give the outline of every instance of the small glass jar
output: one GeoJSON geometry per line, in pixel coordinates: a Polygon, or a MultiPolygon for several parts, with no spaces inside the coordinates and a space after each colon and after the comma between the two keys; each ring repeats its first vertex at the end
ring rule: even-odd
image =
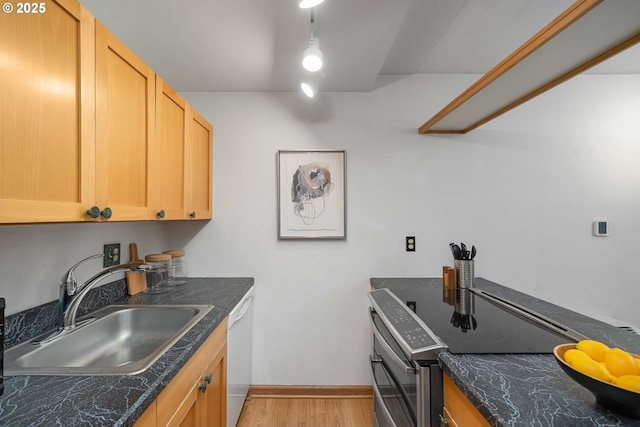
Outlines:
{"type": "Polygon", "coordinates": [[[171,261],[173,269],[172,274],[169,279],[169,286],[181,285],[186,284],[188,275],[188,271],[186,259],[184,258],[185,252],[184,250],[170,250],[162,252],[171,256],[171,261]]]}
{"type": "Polygon", "coordinates": [[[171,263],[171,256],[167,254],[151,254],[145,256],[145,263],[151,267],[146,273],[147,287],[145,292],[148,294],[155,294],[169,291],[168,290],[170,273],[172,268],[171,263]]]}

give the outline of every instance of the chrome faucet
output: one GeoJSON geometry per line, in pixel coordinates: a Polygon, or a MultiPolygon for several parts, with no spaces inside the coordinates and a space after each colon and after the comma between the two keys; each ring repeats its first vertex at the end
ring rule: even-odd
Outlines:
{"type": "Polygon", "coordinates": [[[58,313],[58,327],[56,331],[42,338],[36,338],[30,342],[36,345],[44,344],[54,340],[58,337],[66,334],[71,331],[77,326],[76,321],[77,312],[80,304],[87,294],[92,289],[101,281],[112,274],[123,271],[146,271],[151,267],[140,262],[122,264],[110,267],[102,271],[91,278],[80,287],[75,276],[75,269],[81,264],[89,260],[97,258],[102,258],[104,254],[96,254],[81,260],[72,266],[62,277],[60,287],[58,313]]]}
{"type": "Polygon", "coordinates": [[[90,278],[80,289],[78,293],[74,296],[64,314],[63,329],[67,331],[71,330],[76,327],[76,315],[81,302],[89,292],[92,289],[100,282],[107,277],[115,273],[127,271],[131,271],[144,272],[149,270],[150,266],[137,262],[132,263],[122,264],[107,268],[90,278]]]}
{"type": "Polygon", "coordinates": [[[104,254],[96,254],[81,260],[71,267],[69,269],[62,277],[60,286],[58,310],[58,329],[63,329],[65,324],[64,321],[66,309],[72,301],[72,297],[77,292],[79,287],[75,275],[76,268],[81,264],[92,259],[99,258],[103,258],[104,254]]]}

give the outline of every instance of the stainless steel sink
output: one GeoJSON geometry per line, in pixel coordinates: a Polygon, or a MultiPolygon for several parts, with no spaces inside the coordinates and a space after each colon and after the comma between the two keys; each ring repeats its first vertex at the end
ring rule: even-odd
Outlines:
{"type": "Polygon", "coordinates": [[[27,342],[6,350],[4,357],[4,374],[9,376],[14,375],[128,375],[142,372],[150,366],[214,307],[210,305],[161,305],[155,306],[129,305],[115,306],[105,307],[92,313],[86,317],[88,321],[69,333],[64,334],[45,344],[35,344],[27,342]]]}

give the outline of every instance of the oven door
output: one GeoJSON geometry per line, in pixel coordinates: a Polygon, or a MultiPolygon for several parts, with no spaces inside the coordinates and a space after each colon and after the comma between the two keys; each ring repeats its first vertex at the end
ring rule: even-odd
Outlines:
{"type": "Polygon", "coordinates": [[[371,367],[374,389],[374,413],[375,425],[381,427],[419,427],[417,421],[416,409],[418,402],[418,384],[419,380],[416,365],[413,361],[406,357],[373,309],[370,314],[373,328],[373,353],[371,357],[371,367]]]}

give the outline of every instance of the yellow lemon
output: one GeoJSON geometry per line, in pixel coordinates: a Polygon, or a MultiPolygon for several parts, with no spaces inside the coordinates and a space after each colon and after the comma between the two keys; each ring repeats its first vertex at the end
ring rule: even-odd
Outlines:
{"type": "Polygon", "coordinates": [[[620,387],[636,392],[640,393],[640,376],[636,375],[624,375],[614,379],[614,384],[620,387]]]}
{"type": "Polygon", "coordinates": [[[602,381],[608,382],[612,382],[613,378],[605,369],[600,363],[595,361],[591,359],[584,358],[580,358],[575,360],[573,364],[573,368],[580,372],[584,374],[602,381]]]}
{"type": "Polygon", "coordinates": [[[605,363],[610,373],[615,376],[632,375],[637,375],[640,373],[633,356],[620,348],[614,348],[605,353],[605,363]]]}
{"type": "Polygon", "coordinates": [[[608,346],[603,343],[593,340],[580,340],[576,345],[577,349],[586,353],[594,360],[598,362],[603,362],[605,355],[610,349],[608,346]]]}
{"type": "Polygon", "coordinates": [[[574,361],[580,359],[586,358],[587,359],[592,359],[589,355],[582,351],[575,349],[568,349],[564,354],[564,359],[569,365],[573,366],[574,361]]]}
{"type": "Polygon", "coordinates": [[[598,362],[609,376],[611,376],[615,381],[616,376],[611,373],[608,368],[605,362],[598,362]]]}

